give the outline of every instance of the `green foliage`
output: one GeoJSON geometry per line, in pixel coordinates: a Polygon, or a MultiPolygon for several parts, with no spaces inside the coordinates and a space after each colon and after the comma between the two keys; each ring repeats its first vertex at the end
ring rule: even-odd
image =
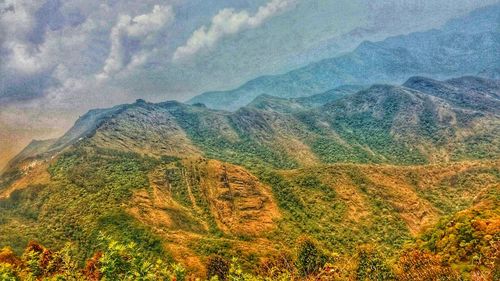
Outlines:
{"type": "Polygon", "coordinates": [[[373,237],[372,241],[361,239],[365,243],[376,241],[381,245],[385,246],[387,251],[388,250],[402,247],[404,244],[412,241],[408,228],[403,220],[399,216],[397,210],[387,202],[387,195],[382,192],[385,187],[369,180],[359,169],[353,169],[347,171],[352,181],[361,193],[365,195],[365,198],[370,204],[372,211],[376,216],[376,221],[372,224],[363,226],[363,230],[366,236],[371,236],[373,237]]]}
{"type": "Polygon", "coordinates": [[[304,206],[297,196],[296,197],[293,191],[293,185],[285,180],[283,177],[276,172],[268,170],[261,172],[260,177],[262,181],[271,185],[273,193],[277,200],[280,208],[290,212],[293,215],[298,215],[301,211],[304,206]]]}
{"type": "Polygon", "coordinates": [[[275,172],[262,172],[258,175],[264,182],[270,185],[278,205],[283,212],[284,217],[279,223],[280,231],[274,232],[271,236],[275,239],[289,243],[294,243],[296,239],[302,235],[308,235],[323,244],[327,249],[334,249],[339,252],[352,254],[360,243],[376,243],[383,248],[388,255],[412,240],[410,233],[404,221],[400,218],[396,209],[387,203],[388,197],[380,191],[386,187],[379,186],[369,180],[355,167],[337,167],[331,170],[313,172],[312,169],[291,177],[285,177],[275,172]],[[345,200],[339,197],[331,184],[327,185],[320,180],[321,174],[328,174],[333,180],[337,176],[349,175],[351,179],[368,204],[373,216],[355,222],[346,215],[348,206],[345,200]]]}
{"type": "Polygon", "coordinates": [[[71,183],[83,188],[89,192],[98,192],[104,189],[108,192],[112,192],[117,199],[125,198],[130,196],[133,189],[144,188],[149,186],[146,173],[153,168],[156,163],[153,159],[142,158],[135,154],[111,150],[99,149],[91,149],[82,148],[62,155],[59,159],[56,164],[50,167],[49,171],[55,179],[66,179],[71,183]]]}
{"type": "Polygon", "coordinates": [[[339,162],[346,163],[350,162],[355,163],[378,163],[382,161],[379,157],[377,157],[365,150],[359,145],[355,144],[347,145],[326,137],[320,137],[313,142],[311,146],[312,150],[319,156],[321,160],[327,163],[337,163],[339,162]]]}
{"type": "Polygon", "coordinates": [[[26,266],[25,270],[30,277],[34,278],[38,278],[42,276],[44,272],[43,273],[44,269],[41,266],[42,253],[34,251],[30,249],[29,249],[23,254],[22,259],[26,266]]]}
{"type": "Polygon", "coordinates": [[[122,244],[106,236],[101,235],[96,243],[100,244],[103,250],[93,262],[95,272],[81,269],[75,259],[76,253],[74,248],[69,243],[60,251],[53,252],[33,242],[27,247],[19,262],[8,261],[0,261],[0,280],[40,280],[47,281],[58,280],[87,281],[106,280],[110,281],[133,280],[154,281],[161,280],[168,281],[172,280],[181,281],[186,280],[186,270],[178,264],[169,264],[165,260],[150,255],[134,243],[122,244]]]}
{"type": "Polygon", "coordinates": [[[129,215],[122,212],[115,213],[111,213],[98,219],[98,229],[113,237],[117,237],[121,243],[133,244],[140,245],[151,253],[158,255],[166,255],[163,248],[161,240],[157,236],[152,234],[148,228],[138,222],[129,215]],[[125,228],[128,231],[124,231],[125,228]]]}
{"type": "Polygon", "coordinates": [[[20,279],[16,276],[14,266],[10,264],[0,263],[0,280],[7,281],[17,281],[20,279]]]}
{"type": "Polygon", "coordinates": [[[481,271],[494,272],[498,256],[498,244],[500,240],[500,235],[498,223],[499,209],[490,205],[499,202],[494,200],[495,203],[489,202],[475,208],[455,214],[451,217],[443,218],[437,225],[422,236],[422,244],[424,248],[440,255],[443,261],[449,264],[456,265],[463,273],[469,273],[474,270],[481,269],[481,271]]]}
{"type": "Polygon", "coordinates": [[[105,237],[104,240],[107,241],[107,247],[99,261],[99,270],[102,275],[102,280],[116,281],[127,280],[152,280],[174,280],[183,281],[185,278],[185,270],[178,265],[169,267],[162,259],[155,259],[144,254],[135,243],[123,244],[105,237]]]}
{"type": "Polygon", "coordinates": [[[329,186],[326,185],[321,182],[316,176],[310,175],[305,175],[303,176],[299,176],[296,180],[297,183],[300,187],[310,189],[315,189],[322,192],[325,195],[321,198],[327,202],[335,200],[336,196],[337,196],[335,190],[329,186]]]}
{"type": "MultiPolygon", "coordinates": [[[[486,186],[492,185],[500,181],[500,169],[496,167],[476,167],[466,169],[448,177],[445,177],[441,180],[436,185],[424,190],[417,188],[415,189],[421,197],[426,199],[444,214],[449,215],[465,209],[469,207],[474,203],[474,199],[478,192],[486,186]]],[[[494,198],[495,194],[483,194],[483,196],[490,196],[494,198]]],[[[490,189],[493,192],[497,189],[490,189]]]]}
{"type": "Polygon", "coordinates": [[[151,252],[159,253],[161,248],[159,240],[151,235],[148,230],[123,213],[123,207],[129,204],[129,199],[135,190],[149,188],[148,173],[158,162],[154,159],[142,157],[136,154],[100,149],[84,144],[62,154],[49,169],[52,178],[50,184],[34,186],[14,192],[10,198],[0,201],[0,211],[8,218],[0,228],[0,246],[9,241],[19,241],[14,247],[19,252],[28,239],[36,240],[50,247],[61,249],[65,241],[73,241],[80,249],[81,261],[91,255],[96,249],[94,241],[99,231],[108,232],[119,240],[123,238],[127,243],[133,241],[147,244],[151,252]],[[28,229],[17,225],[29,225],[28,229]],[[123,228],[128,230],[124,236],[123,228]]]}
{"type": "MultiPolygon", "coordinates": [[[[222,235],[210,210],[210,203],[204,193],[202,186],[202,177],[199,171],[195,165],[186,165],[180,161],[163,167],[165,171],[165,176],[170,188],[171,193],[173,198],[187,208],[193,208],[194,205],[198,206],[195,210],[200,217],[206,222],[208,222],[209,230],[212,234],[218,235],[222,235]]],[[[199,232],[204,232],[204,228],[200,225],[198,221],[194,221],[174,210],[166,210],[171,214],[174,221],[179,228],[199,232]]]]}
{"type": "Polygon", "coordinates": [[[171,185],[171,190],[173,198],[178,202],[182,204],[187,207],[191,206],[192,203],[189,197],[187,184],[184,176],[185,170],[183,166],[180,162],[176,162],[175,165],[169,165],[165,170],[165,174],[168,181],[171,185]]]}
{"type": "Polygon", "coordinates": [[[452,153],[450,158],[454,161],[461,161],[471,159],[497,159],[500,155],[500,140],[497,135],[500,135],[500,129],[497,125],[496,128],[493,132],[479,133],[472,135],[466,136],[452,153]]]}
{"type": "Polygon", "coordinates": [[[306,238],[304,238],[299,241],[297,252],[297,266],[299,273],[303,276],[307,276],[318,272],[320,268],[324,266],[327,262],[327,258],[321,251],[313,240],[306,238]]]}
{"type": "MultiPolygon", "coordinates": [[[[392,124],[395,112],[391,108],[396,105],[388,104],[387,111],[381,120],[376,118],[370,112],[362,112],[351,115],[340,115],[335,117],[331,122],[332,125],[345,142],[350,144],[351,147],[358,149],[357,153],[351,156],[352,159],[368,160],[373,163],[373,157],[365,152],[359,156],[355,156],[359,153],[359,148],[356,148],[356,145],[369,147],[372,152],[383,157],[385,162],[400,164],[422,164],[427,162],[426,158],[415,149],[403,142],[395,139],[391,132],[392,124]]],[[[378,161],[376,157],[374,161],[378,161]]]]}
{"type": "Polygon", "coordinates": [[[374,249],[368,248],[360,248],[357,255],[358,263],[356,270],[356,280],[365,281],[379,281],[394,280],[394,275],[391,270],[381,256],[374,249]]]}
{"type": "Polygon", "coordinates": [[[228,162],[250,166],[263,165],[270,165],[280,168],[293,168],[297,166],[297,163],[286,156],[286,154],[277,147],[272,147],[252,138],[248,131],[243,130],[232,120],[227,116],[217,114],[205,109],[194,108],[190,108],[182,106],[179,106],[168,109],[170,113],[175,116],[180,125],[186,132],[191,140],[210,158],[223,160],[228,162]],[[229,128],[219,126],[218,122],[225,122],[224,126],[228,126],[237,133],[237,138],[231,138],[225,137],[224,131],[229,128]]]}

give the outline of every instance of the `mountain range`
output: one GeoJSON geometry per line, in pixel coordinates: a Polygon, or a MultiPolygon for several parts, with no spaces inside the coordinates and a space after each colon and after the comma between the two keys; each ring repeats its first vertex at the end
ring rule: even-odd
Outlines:
{"type": "Polygon", "coordinates": [[[468,76],[454,79],[439,81],[423,77],[413,77],[400,86],[378,84],[359,91],[359,87],[343,87],[310,97],[287,99],[266,95],[259,96],[247,106],[232,112],[210,109],[201,104],[190,105],[172,101],[154,104],[139,100],[135,103],[122,105],[107,109],[92,110],[80,118],[70,130],[59,139],[33,142],[13,160],[9,166],[14,167],[20,162],[37,156],[54,155],[73,145],[90,142],[100,147],[156,156],[168,155],[177,157],[204,156],[240,164],[248,162],[272,164],[276,168],[291,168],[320,163],[351,162],[366,163],[422,164],[488,157],[498,157],[500,153],[498,139],[499,129],[500,83],[496,80],[468,76]]]}
{"type": "Polygon", "coordinates": [[[468,76],[442,81],[414,76],[400,86],[380,84],[362,88],[351,86],[308,97],[287,99],[266,95],[259,96],[248,105],[233,112],[211,109],[201,104],[190,105],[174,101],[151,103],[142,100],[112,108],[92,110],[82,116],[68,132],[59,139],[33,142],[10,163],[0,182],[0,246],[10,245],[19,252],[31,238],[56,249],[68,240],[78,244],[80,259],[88,258],[100,247],[94,243],[101,232],[121,241],[137,243],[153,255],[166,255],[182,263],[198,277],[206,274],[203,264],[209,255],[240,256],[248,269],[253,267],[253,260],[289,251],[289,245],[304,235],[310,235],[329,251],[334,251],[343,263],[350,264],[349,257],[361,242],[376,245],[389,257],[419,237],[444,217],[471,208],[494,210],[498,203],[500,112],[500,81],[468,76]]]}
{"type": "Polygon", "coordinates": [[[347,84],[356,85],[369,85],[375,83],[400,84],[412,76],[424,76],[442,79],[466,75],[479,75],[489,78],[499,78],[500,59],[497,54],[500,44],[500,5],[496,4],[475,11],[463,17],[452,20],[439,29],[432,30],[391,37],[379,42],[364,41],[353,51],[340,56],[319,61],[281,75],[269,75],[256,78],[233,90],[209,92],[204,93],[191,99],[188,103],[202,103],[211,108],[217,109],[234,110],[249,103],[256,97],[262,94],[266,94],[279,97],[292,98],[313,95],[347,84]]]}
{"type": "Polygon", "coordinates": [[[500,4],[495,4],[450,21],[439,29],[388,38],[380,42],[364,42],[351,52],[317,62],[281,75],[259,77],[234,90],[205,93],[186,102],[170,101],[154,103],[139,99],[132,103],[88,111],[60,138],[34,141],[9,162],[0,175],[0,279],[15,280],[89,280],[182,280],[217,276],[221,280],[498,280],[500,273],[500,83],[499,76],[500,4]]]}

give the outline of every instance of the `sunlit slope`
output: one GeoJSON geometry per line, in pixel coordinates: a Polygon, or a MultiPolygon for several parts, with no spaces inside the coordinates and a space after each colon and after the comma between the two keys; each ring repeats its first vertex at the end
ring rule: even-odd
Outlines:
{"type": "Polygon", "coordinates": [[[48,164],[49,175],[42,181],[41,169],[48,167],[42,164],[29,170],[26,175],[12,184],[17,189],[7,189],[8,198],[1,200],[2,226],[0,232],[2,245],[11,245],[20,251],[31,238],[56,249],[68,241],[76,242],[81,248],[82,258],[91,254],[96,247],[93,243],[101,231],[123,241],[135,241],[153,253],[165,253],[202,273],[204,257],[214,253],[243,256],[244,260],[270,255],[279,251],[287,251],[287,245],[305,234],[312,236],[328,249],[341,255],[353,253],[358,245],[368,243],[382,247],[389,255],[437,222],[440,217],[469,207],[494,193],[500,180],[499,163],[494,161],[463,162],[447,165],[404,166],[339,164],[284,171],[263,170],[251,172],[242,167],[218,161],[201,158],[180,159],[169,157],[158,159],[83,145],[70,150],[48,164]]]}

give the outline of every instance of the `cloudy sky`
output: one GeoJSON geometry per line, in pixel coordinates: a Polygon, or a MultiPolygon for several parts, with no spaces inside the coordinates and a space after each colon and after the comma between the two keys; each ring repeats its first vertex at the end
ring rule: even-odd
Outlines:
{"type": "Polygon", "coordinates": [[[285,72],[295,67],[349,50],[363,40],[379,40],[389,36],[438,27],[448,20],[500,0],[244,0],[0,0],[0,167],[32,139],[55,138],[68,129],[79,116],[91,108],[108,106],[141,98],[151,101],[175,99],[183,101],[204,91],[229,89],[259,75],[285,72]]]}

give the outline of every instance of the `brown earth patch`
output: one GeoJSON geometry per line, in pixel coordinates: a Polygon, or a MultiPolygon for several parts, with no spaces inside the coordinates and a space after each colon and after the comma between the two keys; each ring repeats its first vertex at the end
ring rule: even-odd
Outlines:
{"type": "Polygon", "coordinates": [[[15,181],[8,187],[0,192],[0,199],[4,199],[9,198],[12,193],[17,190],[24,189],[30,186],[37,185],[42,185],[50,183],[50,175],[47,170],[49,165],[46,161],[36,160],[22,164],[21,168],[23,175],[22,177],[15,181]]]}

